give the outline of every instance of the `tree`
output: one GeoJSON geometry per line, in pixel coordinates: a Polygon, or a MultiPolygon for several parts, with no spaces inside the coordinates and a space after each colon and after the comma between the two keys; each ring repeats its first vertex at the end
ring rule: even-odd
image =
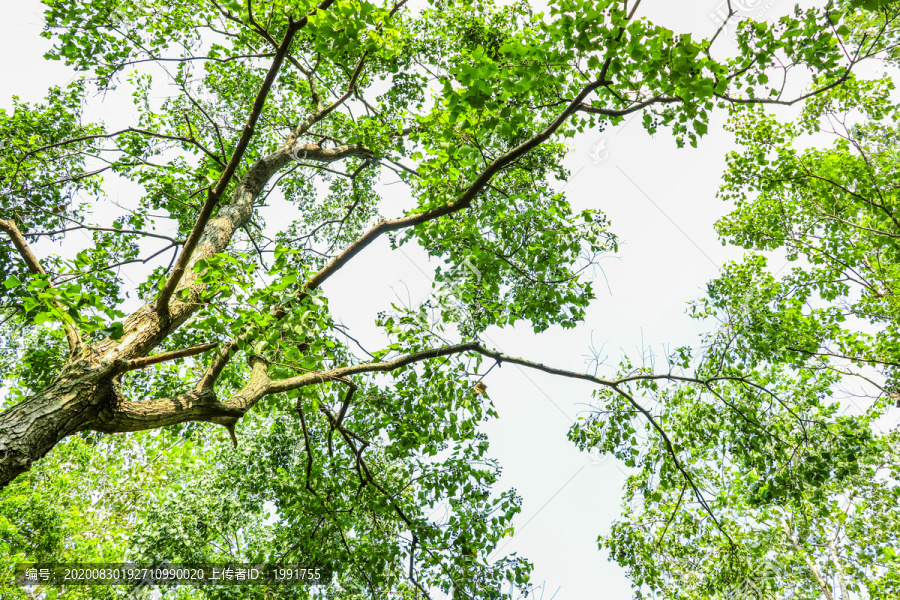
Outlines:
{"type": "Polygon", "coordinates": [[[526,584],[529,564],[513,556],[489,564],[485,557],[507,531],[518,504],[514,493],[490,494],[497,473],[477,424],[494,414],[479,379],[484,358],[596,381],[625,414],[643,414],[689,493],[727,535],[701,489],[701,478],[684,465],[661,422],[627,390],[634,381],[653,389],[658,376],[646,372],[611,381],[503,355],[479,342],[485,328],[528,322],[538,334],[552,325],[576,327],[593,295],[583,270],[617,243],[599,210],[576,213],[551,184],[568,176],[561,164],[565,139],[584,129],[614,126],[640,111],[647,130],[670,127],[678,144],[697,144],[713,110],[805,101],[855,81],[853,67],[890,47],[894,9],[879,7],[880,25],[860,37],[858,12],[829,8],[801,10],[775,24],[745,22],[736,57],[719,59],[713,42],[676,34],[639,16],[639,2],[558,2],[545,16],[523,2],[501,7],[488,2],[374,3],[363,1],[134,2],[45,0],[51,59],[62,60],[89,76],[65,89],[53,88],[43,106],[22,104],[0,117],[3,231],[12,243],[2,246],[4,331],[11,383],[0,425],[0,485],[15,487],[58,444],[92,435],[168,429],[161,436],[209,435],[202,422],[226,427],[237,449],[212,460],[228,474],[242,473],[257,460],[253,478],[205,476],[196,495],[161,501],[146,514],[150,524],[134,551],[195,558],[224,555],[209,542],[227,534],[205,530],[194,516],[210,511],[248,537],[231,556],[273,558],[273,541],[295,536],[290,559],[320,546],[315,558],[370,595],[388,585],[411,594],[442,586],[464,597],[502,597],[504,582],[526,584]],[[434,277],[449,292],[415,307],[387,306],[379,321],[392,343],[368,354],[330,314],[322,284],[382,236],[396,248],[413,241],[442,262],[434,277]],[[134,97],[134,125],[115,131],[82,122],[81,109],[90,89],[115,94],[125,79],[134,97]],[[66,240],[75,231],[90,232],[93,244],[76,254],[36,255],[36,240],[66,240]],[[134,195],[111,221],[101,182],[106,174],[134,184],[134,195]],[[813,87],[793,97],[768,81],[772,69],[806,70],[813,87]],[[387,217],[383,181],[388,176],[409,190],[410,206],[387,217]],[[283,524],[318,523],[302,533],[265,524],[260,514],[269,501],[283,524]],[[205,500],[226,493],[235,496],[231,521],[205,500]],[[289,223],[264,221],[268,201],[294,213],[289,223]],[[427,514],[442,501],[450,503],[448,522],[438,528],[427,514]],[[123,268],[146,266],[130,272],[142,283],[129,286],[123,268]],[[135,296],[146,302],[126,315],[124,309],[135,296]],[[159,77],[168,83],[166,98],[158,101],[159,77]],[[163,526],[186,522],[182,536],[163,526]],[[391,374],[391,383],[378,385],[378,373],[391,374]]]}
{"type": "MultiPolygon", "coordinates": [[[[731,124],[742,150],[730,154],[721,193],[736,209],[717,224],[723,239],[752,251],[741,261],[728,265],[693,309],[695,317],[716,322],[702,349],[683,349],[671,357],[672,376],[651,381],[638,377],[627,393],[652,397],[655,417],[666,433],[648,430],[649,443],[635,443],[645,426],[619,407],[621,400],[608,393],[600,398],[602,411],[572,429],[572,437],[585,445],[595,443],[632,461],[640,471],[629,480],[624,516],[600,542],[630,572],[636,583],[667,598],[895,598],[900,590],[900,565],[897,561],[898,451],[896,368],[900,363],[896,290],[898,273],[897,118],[899,105],[891,98],[895,84],[889,79],[849,82],[811,100],[795,123],[781,123],[757,109],[735,111],[731,124]],[[765,252],[783,250],[793,268],[776,270],[765,252]],[[692,485],[706,489],[708,506],[693,502],[689,493],[692,485]]],[[[854,26],[856,38],[884,24],[879,17],[861,15],[854,26]]],[[[895,49],[886,58],[895,65],[895,49]]]]}

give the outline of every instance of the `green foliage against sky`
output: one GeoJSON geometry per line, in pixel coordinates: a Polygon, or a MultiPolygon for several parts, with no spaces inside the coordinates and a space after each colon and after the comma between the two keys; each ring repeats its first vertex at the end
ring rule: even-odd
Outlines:
{"type": "MultiPolygon", "coordinates": [[[[335,572],[332,586],[277,591],[278,597],[376,598],[389,589],[403,599],[450,592],[457,598],[505,598],[528,588],[531,565],[524,556],[489,558],[512,529],[522,499],[494,486],[500,471],[481,426],[498,415],[478,382],[491,365],[505,362],[596,383],[595,409],[569,432],[574,443],[612,453],[630,467],[623,516],[598,543],[630,574],[637,598],[724,599],[749,581],[770,598],[898,597],[896,431],[881,431],[878,421],[895,400],[900,352],[897,311],[896,106],[892,80],[857,77],[859,62],[881,60],[895,68],[897,7],[881,2],[797,9],[774,23],[742,21],[731,58],[711,40],[674,32],[643,17],[640,2],[559,0],[542,12],[524,2],[217,1],[45,0],[49,60],[60,60],[84,76],[66,87],[53,87],[42,104],[18,102],[0,114],[0,270],[0,359],[4,395],[0,420],[0,545],[4,570],[24,560],[221,562],[311,561],[335,572]],[[624,360],[615,379],[499,354],[481,340],[489,327],[574,328],[582,322],[594,296],[590,274],[599,257],[616,251],[619,239],[598,206],[576,212],[555,185],[566,179],[566,141],[579,133],[614,128],[635,113],[649,132],[669,132],[678,146],[700,144],[715,110],[728,115],[739,149],[729,156],[721,194],[734,208],[717,226],[724,242],[748,249],[744,260],[728,265],[690,310],[710,326],[702,345],[673,352],[669,371],[651,372],[624,360]],[[382,237],[395,249],[414,243],[438,260],[435,295],[418,304],[377,307],[385,347],[363,348],[332,311],[323,284],[382,237]],[[116,130],[83,119],[83,106],[124,96],[134,100],[130,126],[116,130]],[[800,105],[803,114],[791,123],[772,116],[779,105],[800,105]],[[785,272],[772,272],[771,251],[784,251],[794,264],[785,272]],[[106,196],[111,181],[127,182],[128,198],[106,196]],[[852,411],[846,385],[864,389],[852,411]],[[75,233],[91,236],[86,248],[72,246],[75,233]]],[[[172,598],[265,598],[262,587],[169,589],[172,598]]],[[[129,589],[47,588],[48,597],[124,597],[129,589]]],[[[23,589],[7,586],[1,593],[26,598],[23,589]]]]}
{"type": "MultiPolygon", "coordinates": [[[[742,261],[728,264],[692,309],[693,317],[716,323],[701,349],[681,349],[670,360],[678,381],[637,380],[627,393],[647,397],[666,436],[622,410],[624,402],[611,391],[598,395],[601,411],[571,433],[584,446],[595,441],[639,467],[626,488],[626,513],[601,542],[640,584],[672,598],[718,598],[725,591],[754,586],[764,597],[784,598],[892,598],[900,591],[896,558],[898,495],[897,429],[882,429],[898,398],[896,369],[900,364],[897,303],[898,197],[895,184],[900,164],[894,83],[889,78],[873,81],[852,81],[810,100],[795,123],[781,122],[755,107],[734,112],[730,127],[740,145],[728,158],[720,196],[735,208],[716,225],[723,240],[749,250],[742,261]],[[780,272],[765,252],[783,250],[790,262],[780,272]],[[704,490],[704,501],[690,497],[693,485],[704,490]],[[637,443],[645,429],[650,443],[637,443]]],[[[869,16],[856,22],[860,29],[872,27],[869,16]]]]}

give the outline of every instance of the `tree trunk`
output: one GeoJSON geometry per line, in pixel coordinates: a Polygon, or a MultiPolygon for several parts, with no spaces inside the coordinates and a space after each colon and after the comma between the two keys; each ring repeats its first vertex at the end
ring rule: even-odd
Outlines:
{"type": "MultiPolygon", "coordinates": [[[[0,490],[69,435],[86,430],[113,432],[139,431],[191,420],[201,420],[220,423],[230,427],[246,410],[248,403],[245,397],[226,405],[217,400],[211,385],[172,399],[156,399],[136,402],[125,399],[119,391],[118,376],[129,369],[127,362],[147,355],[185,322],[198,309],[194,301],[182,302],[172,297],[164,314],[160,314],[155,302],[144,305],[124,321],[124,334],[119,340],[107,339],[88,347],[77,347],[78,355],[71,357],[56,380],[38,393],[0,414],[0,490]]],[[[247,223],[252,215],[255,200],[268,180],[291,160],[292,147],[286,146],[256,162],[237,185],[230,202],[222,206],[206,225],[199,243],[191,255],[188,271],[182,279],[179,289],[190,289],[189,296],[194,300],[201,294],[203,286],[196,282],[198,274],[191,269],[198,260],[208,258],[227,248],[235,232],[247,223]]],[[[369,155],[358,145],[326,150],[317,145],[300,145],[296,147],[308,154],[311,160],[329,162],[350,156],[369,155]]],[[[257,390],[251,385],[250,398],[258,399],[257,390]]]]}
{"type": "Polygon", "coordinates": [[[90,427],[104,407],[111,406],[115,395],[113,381],[113,364],[92,365],[79,361],[68,367],[58,379],[37,394],[4,412],[0,421],[0,490],[20,474],[30,469],[33,462],[43,457],[58,443],[66,437],[90,427]]]}

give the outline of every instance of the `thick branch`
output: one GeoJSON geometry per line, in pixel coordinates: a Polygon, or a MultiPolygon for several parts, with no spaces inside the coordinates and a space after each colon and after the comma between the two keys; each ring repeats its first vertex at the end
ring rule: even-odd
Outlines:
{"type": "MultiPolygon", "coordinates": [[[[415,226],[467,208],[482,190],[490,185],[490,181],[499,171],[520,158],[550,138],[555,131],[573,114],[581,109],[587,96],[601,86],[610,83],[605,79],[611,59],[608,59],[598,79],[586,86],[546,128],[510,151],[492,161],[459,197],[454,202],[420,213],[392,220],[383,220],[370,229],[326,265],[304,285],[304,290],[317,288],[354,257],[383,234],[415,226]]],[[[300,125],[288,141],[289,145],[302,132],[309,128],[315,121],[344,101],[350,92],[364,61],[364,56],[352,76],[345,95],[323,111],[321,111],[300,125]]],[[[231,350],[237,345],[233,342],[231,346],[219,355],[205,378],[207,385],[211,384],[229,359],[231,350]]],[[[395,7],[395,12],[405,2],[400,2],[395,7]]]]}
{"type": "MultiPolygon", "coordinates": [[[[19,253],[32,273],[47,274],[33,253],[13,220],[0,220],[0,229],[8,234],[19,253]]],[[[53,301],[54,306],[60,313],[60,319],[65,331],[70,350],[74,355],[79,351],[82,345],[82,339],[75,325],[65,318],[66,310],[59,302],[53,301]]]]}
{"type": "Polygon", "coordinates": [[[0,229],[8,234],[19,253],[21,255],[30,271],[34,273],[45,274],[46,273],[35,256],[31,251],[18,228],[12,220],[4,220],[0,219],[0,229]]]}
{"type": "Polygon", "coordinates": [[[483,190],[497,173],[544,142],[573,114],[579,110],[588,95],[606,82],[601,78],[586,86],[546,128],[526,141],[491,162],[456,200],[450,203],[424,212],[393,220],[383,220],[370,229],[320,270],[306,285],[305,289],[315,289],[384,233],[412,227],[467,208],[471,203],[483,190]]]}
{"type": "Polygon", "coordinates": [[[107,433],[116,433],[140,431],[160,428],[170,425],[191,421],[200,421],[215,422],[226,418],[236,419],[243,415],[243,411],[231,408],[218,401],[214,393],[209,392],[203,393],[192,392],[175,397],[138,401],[128,400],[120,397],[113,408],[107,414],[102,413],[90,425],[90,429],[107,433]]]}
{"type": "MultiPolygon", "coordinates": [[[[187,268],[196,247],[216,206],[233,178],[254,133],[255,126],[265,105],[266,99],[275,81],[295,35],[298,30],[307,24],[308,19],[305,15],[300,21],[292,23],[278,49],[254,103],[235,150],[214,188],[209,190],[206,201],[175,265],[156,301],[156,307],[161,316],[168,316],[170,298],[177,288],[187,268]]],[[[331,5],[334,0],[324,0],[318,7],[324,9],[331,5]]]]}
{"type": "Polygon", "coordinates": [[[95,421],[90,424],[89,429],[110,433],[139,431],[158,428],[174,424],[192,421],[212,422],[226,426],[233,437],[233,429],[236,422],[265,395],[268,382],[267,365],[263,360],[254,359],[251,374],[244,388],[225,401],[220,401],[212,389],[198,387],[194,391],[175,397],[137,401],[127,400],[117,388],[115,392],[115,399],[113,405],[102,412],[95,421]]]}

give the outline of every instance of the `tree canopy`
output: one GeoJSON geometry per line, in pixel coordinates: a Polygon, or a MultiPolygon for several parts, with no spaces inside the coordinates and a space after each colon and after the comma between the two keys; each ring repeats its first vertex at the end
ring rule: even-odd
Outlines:
{"type": "MultiPolygon", "coordinates": [[[[45,101],[0,112],[0,283],[0,359],[4,395],[0,420],[0,542],[6,567],[29,561],[306,562],[328,570],[328,585],[305,587],[226,586],[166,590],[174,598],[353,598],[402,597],[507,598],[528,590],[531,565],[524,556],[488,557],[511,531],[521,500],[513,490],[495,490],[499,470],[480,425],[497,415],[481,381],[491,365],[507,363],[595,383],[594,408],[569,433],[574,443],[612,453],[635,470],[627,482],[623,516],[599,542],[633,579],[636,598],[848,598],[895,598],[900,588],[897,558],[897,431],[880,429],[883,417],[898,399],[897,211],[897,106],[891,76],[897,58],[896,3],[859,1],[798,8],[774,22],[741,20],[731,55],[722,47],[725,24],[708,40],[678,33],[644,18],[640,1],[559,0],[542,12],[525,2],[306,0],[44,0],[49,54],[85,75],[66,87],[51,87],[45,101]],[[690,310],[710,328],[701,346],[675,350],[665,371],[636,368],[625,356],[615,377],[503,354],[482,340],[490,327],[575,328],[594,299],[590,268],[619,243],[600,207],[576,212],[554,185],[566,179],[566,141],[581,132],[614,128],[635,113],[649,132],[668,131],[678,146],[700,144],[715,110],[726,114],[740,148],[729,156],[720,196],[734,208],[716,227],[724,242],[748,249],[744,259],[728,265],[690,310]],[[437,260],[435,294],[418,304],[382,306],[377,323],[389,341],[383,348],[364,348],[331,310],[322,285],[382,237],[395,249],[414,243],[437,260]],[[82,118],[86,104],[132,98],[131,124],[120,129],[82,118]],[[775,273],[766,260],[774,250],[787,253],[792,269],[775,273]],[[773,106],[800,106],[796,121],[776,117],[773,106]],[[878,60],[886,74],[866,79],[858,68],[878,60]],[[112,198],[111,181],[128,191],[112,198]]],[[[129,589],[68,587],[41,589],[48,597],[125,597],[129,589]]],[[[28,597],[30,591],[6,582],[3,597],[28,597]]]]}

